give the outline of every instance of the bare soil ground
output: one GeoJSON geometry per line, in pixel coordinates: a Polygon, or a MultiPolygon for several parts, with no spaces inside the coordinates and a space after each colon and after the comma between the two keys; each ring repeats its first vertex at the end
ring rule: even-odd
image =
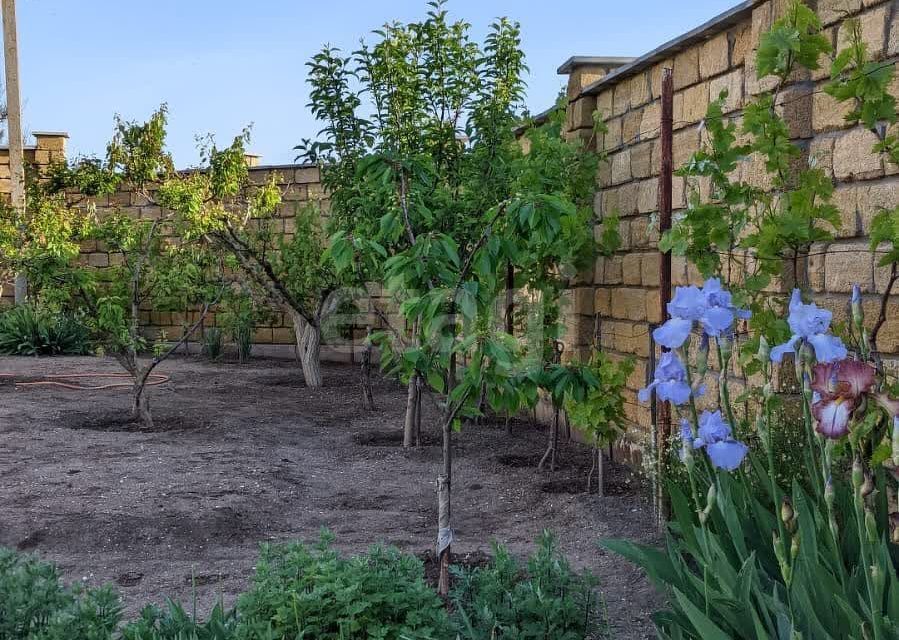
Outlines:
{"type": "MultiPolygon", "coordinates": [[[[322,526],[334,531],[338,548],[355,553],[380,540],[422,555],[434,545],[436,514],[434,479],[441,465],[436,404],[425,398],[424,447],[404,452],[400,446],[405,390],[392,381],[376,378],[376,413],[361,411],[356,367],[324,366],[325,388],[306,390],[299,370],[290,362],[258,359],[246,365],[208,363],[187,357],[166,362],[159,370],[172,380],[150,390],[156,429],[144,433],[126,419],[129,402],[127,390],[75,391],[49,386],[20,386],[0,377],[0,545],[37,553],[61,566],[66,580],[116,584],[131,615],[147,602],[197,597],[203,611],[222,595],[227,603],[248,586],[260,542],[316,538],[322,526]]],[[[455,443],[454,500],[455,551],[476,558],[490,552],[490,540],[502,542],[517,554],[528,554],[543,527],[554,531],[572,565],[599,575],[616,639],[653,638],[648,615],[659,602],[650,585],[637,569],[596,545],[602,537],[656,540],[645,486],[626,468],[612,464],[607,498],[582,493],[590,454],[580,445],[568,443],[561,454],[562,468],[552,475],[535,470],[545,443],[545,430],[517,420],[510,438],[501,424],[466,425],[455,443]]],[[[25,381],[49,374],[120,372],[114,361],[100,358],[0,359],[0,372],[25,381]]]]}

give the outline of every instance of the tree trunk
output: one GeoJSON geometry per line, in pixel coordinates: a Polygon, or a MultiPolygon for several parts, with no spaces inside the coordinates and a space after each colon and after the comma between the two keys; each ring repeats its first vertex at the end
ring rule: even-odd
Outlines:
{"type": "Polygon", "coordinates": [[[419,392],[418,381],[418,374],[414,373],[411,377],[408,383],[407,392],[407,399],[404,425],[403,448],[409,448],[415,446],[416,438],[416,428],[418,408],[418,396],[419,392]]]}
{"type": "Polygon", "coordinates": [[[151,430],[154,426],[149,404],[149,399],[145,391],[145,376],[139,374],[134,378],[132,408],[132,415],[140,421],[143,429],[147,430],[151,430]]]}
{"type": "Polygon", "coordinates": [[[586,493],[590,494],[591,490],[593,473],[596,469],[596,455],[597,447],[595,441],[591,457],[591,467],[588,473],[586,485],[586,493]]]}
{"type": "Polygon", "coordinates": [[[601,447],[596,447],[597,482],[598,490],[598,497],[604,497],[605,481],[605,463],[601,447]]]}
{"type": "Polygon", "coordinates": [[[307,388],[320,388],[322,384],[322,377],[320,359],[320,327],[307,322],[301,315],[291,309],[290,311],[302,370],[307,388]]]}
{"type": "Polygon", "coordinates": [[[556,453],[558,445],[559,427],[559,417],[560,413],[559,408],[553,407],[553,420],[549,432],[549,439],[547,449],[542,457],[538,466],[538,470],[542,471],[548,460],[550,464],[550,471],[554,473],[556,464],[556,453]]]}
{"type": "Polygon", "coordinates": [[[451,525],[451,497],[452,475],[452,418],[444,419],[442,434],[443,440],[443,473],[437,477],[438,509],[438,537],[437,552],[440,569],[438,583],[438,593],[443,596],[449,595],[449,574],[451,545],[453,537],[451,525]]]}
{"type": "Polygon", "coordinates": [[[424,394],[424,383],[422,377],[418,376],[416,388],[416,405],[415,410],[414,433],[415,446],[421,446],[421,435],[422,413],[422,398],[424,394]]]}
{"type": "Polygon", "coordinates": [[[373,399],[373,395],[371,379],[371,367],[372,347],[371,343],[367,340],[362,354],[361,371],[361,377],[363,404],[364,409],[371,411],[375,410],[375,404],[373,399]]]}
{"type": "Polygon", "coordinates": [[[505,331],[510,335],[514,335],[514,288],[515,270],[511,261],[507,264],[506,281],[505,321],[505,331]]]}

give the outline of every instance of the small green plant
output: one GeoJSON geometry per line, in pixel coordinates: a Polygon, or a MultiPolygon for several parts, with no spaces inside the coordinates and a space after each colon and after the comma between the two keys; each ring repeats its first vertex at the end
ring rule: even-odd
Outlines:
{"type": "Polygon", "coordinates": [[[224,349],[224,335],[222,329],[218,327],[205,328],[203,335],[203,354],[212,361],[217,361],[221,359],[224,349]]]}
{"type": "Polygon", "coordinates": [[[10,550],[0,548],[0,640],[69,640],[75,638],[89,640],[110,640],[120,620],[121,606],[117,595],[107,587],[96,589],[67,588],[62,586],[58,571],[54,565],[40,561],[32,556],[18,554],[10,550]]]}
{"type": "Polygon", "coordinates": [[[628,377],[633,373],[634,365],[633,360],[614,361],[601,352],[596,352],[589,366],[598,381],[597,385],[588,391],[584,399],[580,402],[573,397],[566,398],[565,408],[570,424],[583,433],[594,448],[594,459],[587,481],[587,493],[591,490],[593,472],[597,472],[597,484],[599,496],[604,494],[604,464],[601,448],[613,444],[623,433],[626,422],[623,393],[628,377]]]}
{"type": "Polygon", "coordinates": [[[170,600],[165,610],[152,605],[145,607],[137,620],[131,622],[121,630],[120,640],[236,640],[236,614],[234,610],[225,610],[222,604],[218,603],[210,613],[207,620],[201,621],[194,615],[189,614],[181,604],[170,600]]]}
{"type": "Polygon", "coordinates": [[[471,569],[454,568],[456,584],[451,594],[454,624],[460,640],[474,640],[506,638],[520,640],[582,640],[588,637],[599,637],[601,616],[595,591],[596,581],[592,575],[580,575],[573,571],[560,552],[553,535],[545,530],[538,540],[538,548],[528,561],[526,569],[501,545],[493,544],[494,557],[487,567],[471,569]]]}
{"type": "Polygon", "coordinates": [[[7,355],[45,356],[50,355],[82,355],[90,352],[91,344],[86,326],[74,315],[56,311],[39,305],[27,304],[12,308],[0,314],[0,354],[7,355]]]}
{"type": "Polygon", "coordinates": [[[262,640],[270,638],[314,638],[318,640],[369,639],[392,640],[428,640],[451,637],[447,615],[442,602],[424,580],[423,565],[419,560],[394,548],[376,546],[361,556],[345,558],[331,547],[333,537],[324,531],[320,540],[315,546],[298,543],[263,546],[252,588],[239,599],[237,607],[240,620],[238,637],[248,640],[262,640]]]}

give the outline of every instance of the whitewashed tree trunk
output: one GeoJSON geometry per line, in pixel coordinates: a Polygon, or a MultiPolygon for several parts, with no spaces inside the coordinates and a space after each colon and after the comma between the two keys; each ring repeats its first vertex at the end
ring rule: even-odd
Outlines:
{"type": "Polygon", "coordinates": [[[320,350],[321,340],[320,327],[307,322],[299,313],[291,310],[291,316],[294,328],[295,337],[301,365],[305,382],[308,388],[319,388],[323,385],[320,360],[320,350]]]}

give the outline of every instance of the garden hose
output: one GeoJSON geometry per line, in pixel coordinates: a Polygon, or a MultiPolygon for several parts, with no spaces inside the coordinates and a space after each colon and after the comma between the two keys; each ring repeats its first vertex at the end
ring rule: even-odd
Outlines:
{"type": "MultiPolygon", "coordinates": [[[[91,391],[118,388],[128,388],[133,387],[133,376],[126,373],[92,373],[48,375],[40,376],[40,380],[15,381],[15,374],[0,373],[0,381],[12,378],[12,384],[18,386],[55,386],[67,389],[82,391],[91,391]],[[115,382],[97,385],[84,385],[64,381],[84,378],[125,379],[129,381],[115,382]]],[[[170,380],[170,376],[159,374],[150,374],[145,386],[154,386],[166,383],[170,380]]]]}

